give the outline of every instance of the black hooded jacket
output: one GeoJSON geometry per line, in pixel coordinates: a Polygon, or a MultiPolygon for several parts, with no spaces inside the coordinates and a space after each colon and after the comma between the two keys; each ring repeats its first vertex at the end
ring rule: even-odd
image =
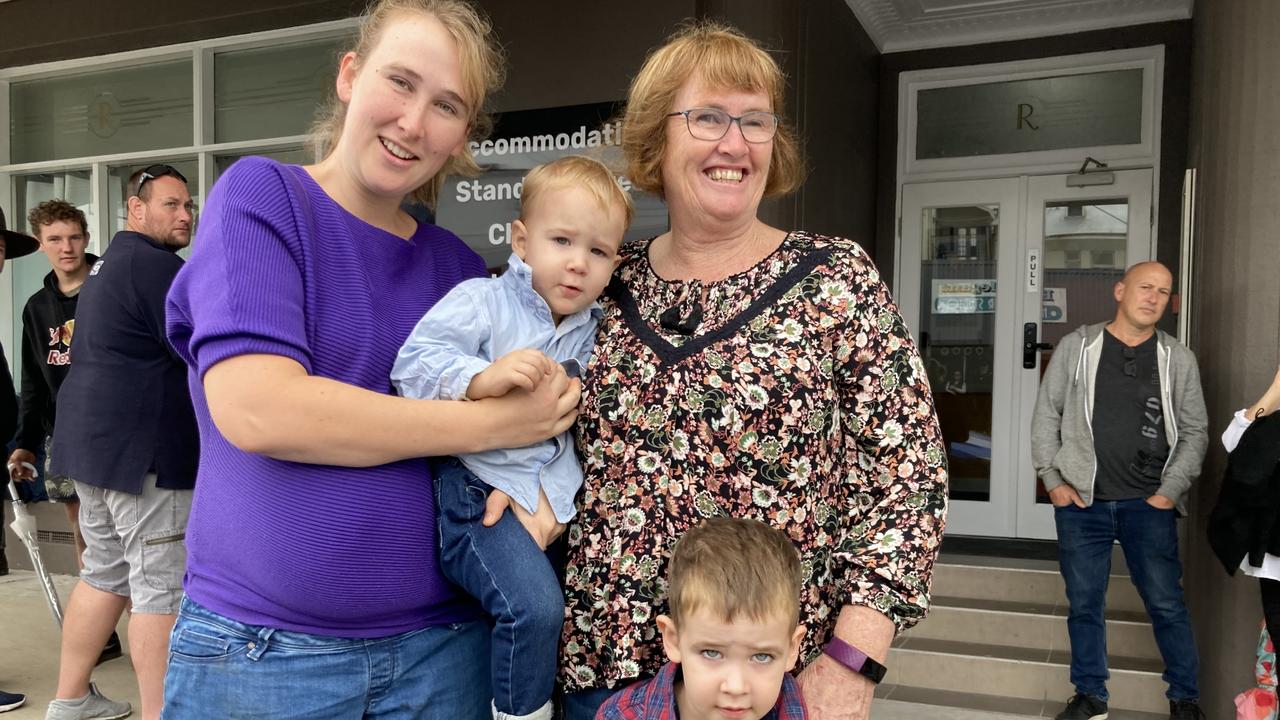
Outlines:
{"type": "MultiPolygon", "coordinates": [[[[55,272],[49,271],[44,280],[44,287],[30,297],[23,310],[22,367],[19,426],[16,437],[16,447],[35,453],[42,447],[46,436],[53,434],[57,393],[70,369],[71,355],[70,350],[79,293],[68,296],[60,291],[55,272]]],[[[86,253],[86,265],[91,268],[98,258],[86,253]]]]}
{"type": "Polygon", "coordinates": [[[1245,431],[1230,454],[1217,503],[1210,516],[1207,531],[1211,547],[1229,574],[1234,574],[1246,556],[1254,567],[1261,567],[1266,554],[1280,555],[1280,413],[1256,418],[1245,431]]]}

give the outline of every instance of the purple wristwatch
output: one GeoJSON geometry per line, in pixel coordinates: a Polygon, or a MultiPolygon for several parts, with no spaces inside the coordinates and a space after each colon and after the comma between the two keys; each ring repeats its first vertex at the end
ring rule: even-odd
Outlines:
{"type": "Polygon", "coordinates": [[[878,684],[884,679],[887,669],[884,665],[876,661],[854,646],[833,635],[823,652],[846,667],[878,684]]]}

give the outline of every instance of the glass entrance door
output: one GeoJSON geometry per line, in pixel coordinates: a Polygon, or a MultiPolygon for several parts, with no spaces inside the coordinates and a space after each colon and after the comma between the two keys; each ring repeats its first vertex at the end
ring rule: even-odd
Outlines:
{"type": "Polygon", "coordinates": [[[1053,538],[1052,509],[1030,463],[1029,428],[1041,374],[1053,351],[1034,347],[1039,343],[1054,344],[1078,325],[1110,319],[1116,312],[1111,288],[1129,264],[1148,258],[1151,247],[1151,170],[1117,171],[1112,184],[1069,188],[1066,175],[907,184],[903,187],[900,261],[896,294],[927,369],[948,455],[951,483],[948,534],[1040,538],[1053,538]]]}
{"type": "Polygon", "coordinates": [[[1113,289],[1129,265],[1152,258],[1152,173],[1151,169],[1116,171],[1110,184],[1081,187],[1068,187],[1064,176],[1036,176],[1027,179],[1027,212],[1025,218],[1025,243],[1029,253],[1038,254],[1042,270],[1039,307],[1033,302],[1024,304],[1020,311],[1023,324],[1039,323],[1039,342],[1051,347],[1036,349],[1036,369],[1019,372],[1019,411],[1023,421],[1018,424],[1017,537],[1051,539],[1055,537],[1053,511],[1043,484],[1037,478],[1030,457],[1030,423],[1041,376],[1063,336],[1081,326],[1112,320],[1117,312],[1113,289]]]}
{"type": "Polygon", "coordinates": [[[971,535],[1012,536],[1015,530],[1013,487],[1014,441],[1008,409],[1015,407],[1012,383],[1016,309],[1006,298],[1017,274],[1016,257],[1022,225],[1021,180],[1014,178],[977,181],[943,182],[904,186],[903,193],[901,267],[897,296],[926,366],[947,452],[950,471],[948,532],[971,535]]]}

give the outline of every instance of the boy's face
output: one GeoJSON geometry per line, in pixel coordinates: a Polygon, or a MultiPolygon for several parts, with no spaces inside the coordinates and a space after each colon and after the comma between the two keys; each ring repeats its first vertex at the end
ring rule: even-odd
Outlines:
{"type": "Polygon", "coordinates": [[[533,288],[546,301],[557,324],[565,317],[590,306],[601,294],[620,260],[618,252],[624,232],[624,214],[620,207],[604,208],[590,191],[575,186],[550,187],[541,194],[522,220],[514,221],[512,228],[512,249],[531,268],[533,288]]]}
{"type": "Polygon", "coordinates": [[[78,222],[58,220],[39,227],[37,237],[41,251],[46,255],[52,267],[66,274],[74,274],[84,267],[88,235],[78,222]]]}
{"type": "Polygon", "coordinates": [[[795,666],[804,628],[793,626],[791,619],[783,613],[774,613],[765,621],[738,616],[730,623],[704,609],[698,609],[686,616],[678,629],[670,617],[664,615],[657,618],[668,659],[681,665],[682,679],[675,690],[681,720],[757,720],[772,710],[778,700],[784,675],[795,666]]]}

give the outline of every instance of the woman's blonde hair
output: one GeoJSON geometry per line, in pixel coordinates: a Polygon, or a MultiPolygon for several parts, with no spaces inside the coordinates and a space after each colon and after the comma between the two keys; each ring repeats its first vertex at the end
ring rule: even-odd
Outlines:
{"type": "MultiPolygon", "coordinates": [[[[468,140],[477,141],[487,137],[492,128],[492,120],[485,108],[486,99],[503,84],[505,77],[505,58],[487,18],[467,0],[375,0],[369,7],[361,23],[354,51],[358,64],[374,49],[389,21],[401,13],[418,13],[431,16],[437,19],[457,44],[462,67],[464,99],[469,107],[468,140]]],[[[311,130],[311,144],[319,158],[327,157],[333,150],[343,130],[347,106],[334,94],[311,130]]],[[[468,142],[460,155],[448,159],[436,175],[411,193],[413,199],[433,207],[446,178],[450,174],[474,176],[480,173],[468,142]]]]}
{"type": "MultiPolygon", "coordinates": [[[[769,97],[774,112],[780,115],[784,103],[785,77],[775,60],[755,42],[733,27],[711,21],[698,21],[684,26],[671,36],[666,44],[651,53],[631,84],[624,116],[622,147],[631,181],[636,187],[665,197],[662,175],[669,113],[688,108],[673,108],[675,97],[688,80],[697,77],[710,88],[762,93],[769,97]]],[[[787,123],[781,119],[775,136],[764,196],[769,197],[793,192],[803,181],[804,163],[798,140],[787,123]]]]}

